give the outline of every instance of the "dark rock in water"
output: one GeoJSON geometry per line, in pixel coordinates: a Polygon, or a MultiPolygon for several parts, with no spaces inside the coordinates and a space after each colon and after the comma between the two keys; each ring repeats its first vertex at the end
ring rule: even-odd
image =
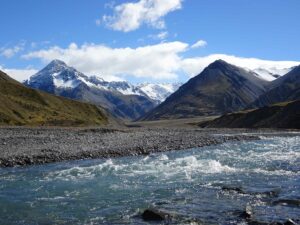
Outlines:
{"type": "Polygon", "coordinates": [[[275,201],[274,200],[273,205],[285,205],[295,207],[299,207],[300,205],[300,199],[280,199],[275,201]]]}
{"type": "Polygon", "coordinates": [[[250,191],[248,192],[247,190],[247,194],[256,195],[263,195],[269,197],[278,197],[280,192],[281,192],[281,189],[279,188],[275,188],[275,189],[260,191],[250,191]]]}
{"type": "Polygon", "coordinates": [[[278,197],[280,192],[281,192],[281,189],[279,188],[278,188],[268,191],[260,193],[260,194],[267,195],[271,197],[278,197]]]}
{"type": "MultiPolygon", "coordinates": [[[[272,225],[270,223],[266,222],[256,221],[250,221],[246,224],[251,225],[272,225]]],[[[273,225],[273,222],[272,224],[273,225]]]]}
{"type": "Polygon", "coordinates": [[[272,223],[268,222],[253,221],[249,221],[248,224],[251,225],[299,225],[299,223],[294,221],[295,220],[289,219],[285,222],[270,222],[272,223]]]}
{"type": "Polygon", "coordinates": [[[245,210],[246,211],[244,211],[238,216],[240,217],[248,220],[249,219],[252,217],[252,208],[249,206],[247,206],[245,210]]]}
{"type": "Polygon", "coordinates": [[[296,225],[299,223],[297,223],[291,219],[289,219],[283,224],[286,225],[296,225]]]}
{"type": "Polygon", "coordinates": [[[169,213],[161,211],[162,210],[154,209],[147,209],[143,212],[142,216],[143,220],[148,221],[159,221],[169,219],[171,218],[171,215],[169,213]]]}
{"type": "Polygon", "coordinates": [[[230,191],[239,192],[237,193],[245,194],[244,189],[243,191],[241,187],[227,186],[223,186],[222,189],[224,191],[230,191]]]}
{"type": "Polygon", "coordinates": [[[246,219],[250,219],[252,216],[251,212],[243,211],[240,215],[240,217],[246,219]]]}

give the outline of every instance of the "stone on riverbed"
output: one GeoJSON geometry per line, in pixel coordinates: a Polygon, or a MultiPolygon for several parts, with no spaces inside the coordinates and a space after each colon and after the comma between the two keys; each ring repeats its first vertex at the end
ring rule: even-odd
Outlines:
{"type": "Polygon", "coordinates": [[[142,216],[143,220],[148,221],[159,221],[171,219],[172,216],[168,213],[161,210],[155,209],[147,209],[143,212],[142,216]]]}

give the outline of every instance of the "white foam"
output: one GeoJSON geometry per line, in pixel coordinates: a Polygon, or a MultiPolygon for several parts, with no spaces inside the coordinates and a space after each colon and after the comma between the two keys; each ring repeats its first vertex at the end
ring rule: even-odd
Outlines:
{"type": "Polygon", "coordinates": [[[113,163],[112,159],[107,159],[104,163],[87,167],[80,167],[78,166],[63,170],[59,171],[50,172],[46,177],[46,179],[51,180],[53,179],[68,180],[89,179],[95,177],[96,174],[101,171],[105,169],[109,171],[112,170],[118,171],[117,170],[121,169],[121,167],[122,166],[113,164],[113,163]]]}
{"type": "Polygon", "coordinates": [[[87,166],[78,166],[63,170],[51,172],[47,175],[47,179],[75,180],[86,179],[90,179],[96,176],[114,175],[122,178],[140,176],[150,176],[165,180],[174,178],[179,179],[186,179],[190,180],[194,177],[199,177],[199,174],[208,175],[212,174],[241,173],[257,173],[265,175],[277,175],[292,176],[299,175],[300,172],[290,171],[283,168],[278,168],[277,165],[272,163],[276,160],[280,162],[291,164],[294,171],[295,167],[290,163],[298,163],[300,159],[300,151],[293,146],[299,146],[299,137],[282,138],[278,137],[275,141],[274,137],[264,141],[257,141],[242,143],[228,143],[212,147],[203,148],[199,151],[190,152],[188,156],[176,156],[177,153],[163,154],[152,155],[144,157],[138,157],[133,160],[129,159],[110,159],[97,165],[87,166]],[[226,162],[230,162],[229,166],[226,162]],[[171,157],[172,154],[176,157],[171,157]]]}
{"type": "Polygon", "coordinates": [[[68,198],[61,196],[56,196],[54,197],[45,197],[37,198],[37,200],[42,201],[48,201],[46,202],[51,201],[60,201],[65,199],[69,199],[68,198]]]}

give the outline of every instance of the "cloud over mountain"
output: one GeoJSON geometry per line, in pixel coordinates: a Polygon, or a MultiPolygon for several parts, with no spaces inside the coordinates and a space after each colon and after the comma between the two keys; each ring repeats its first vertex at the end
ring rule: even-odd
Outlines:
{"type": "Polygon", "coordinates": [[[300,64],[300,62],[294,61],[274,61],[255,58],[247,58],[224,54],[213,54],[201,57],[184,57],[182,54],[188,52],[191,48],[190,44],[183,42],[176,41],[172,42],[167,42],[151,45],[147,45],[135,48],[126,47],[124,48],[114,48],[99,44],[86,44],[79,46],[72,42],[67,48],[63,48],[56,46],[36,51],[30,52],[22,56],[25,59],[41,59],[45,64],[55,59],[59,59],[88,75],[98,75],[109,81],[114,80],[125,80],[131,77],[138,78],[142,78],[154,80],[178,80],[181,75],[185,74],[185,79],[192,77],[198,74],[211,63],[219,59],[223,60],[234,65],[248,69],[253,70],[267,80],[273,80],[276,78],[272,75],[283,75],[290,71],[291,68],[300,64]]]}
{"type": "Polygon", "coordinates": [[[54,59],[59,59],[74,67],[88,75],[99,75],[108,80],[113,80],[127,76],[133,76],[139,78],[151,78],[155,80],[172,79],[176,79],[182,61],[180,54],[188,49],[189,44],[181,42],[169,42],[153,45],[149,45],[136,48],[132,48],[128,47],[124,48],[112,48],[104,45],[86,44],[78,46],[74,43],[70,44],[67,48],[63,48],[55,46],[48,49],[31,52],[23,56],[23,58],[28,59],[38,58],[42,60],[46,63],[54,59]]]}

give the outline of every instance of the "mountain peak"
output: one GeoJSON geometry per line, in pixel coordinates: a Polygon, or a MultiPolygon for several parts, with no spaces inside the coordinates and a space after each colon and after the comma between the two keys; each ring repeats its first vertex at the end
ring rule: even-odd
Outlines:
{"type": "Polygon", "coordinates": [[[67,66],[65,62],[58,59],[55,59],[51,61],[48,65],[60,65],[67,66]]]}
{"type": "Polygon", "coordinates": [[[208,66],[208,68],[221,68],[230,66],[234,66],[221,59],[219,59],[215,61],[208,66]]]}
{"type": "Polygon", "coordinates": [[[226,64],[230,64],[225,61],[226,60],[219,59],[217,60],[213,63],[226,64]]]}
{"type": "Polygon", "coordinates": [[[72,68],[70,67],[64,62],[60,60],[56,59],[54,60],[53,60],[40,71],[55,71],[57,72],[63,70],[67,68],[72,68]]]}

